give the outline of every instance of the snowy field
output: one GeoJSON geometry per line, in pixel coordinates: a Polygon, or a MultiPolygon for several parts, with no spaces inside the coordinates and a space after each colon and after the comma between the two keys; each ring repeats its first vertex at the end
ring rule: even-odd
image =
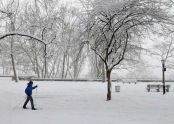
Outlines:
{"type": "MultiPolygon", "coordinates": [[[[174,83],[166,83],[172,85],[170,92],[165,95],[162,95],[162,92],[147,92],[145,83],[132,84],[112,83],[112,100],[108,102],[106,99],[106,84],[98,82],[34,82],[34,84],[38,84],[38,89],[33,92],[33,96],[36,107],[40,109],[35,111],[29,109],[25,110],[21,109],[25,98],[24,90],[26,86],[27,82],[21,81],[17,83],[12,82],[10,78],[0,78],[0,124],[174,124],[174,83]],[[115,92],[114,85],[121,85],[121,92],[115,92]]],[[[30,104],[27,106],[30,107],[30,104]]]]}

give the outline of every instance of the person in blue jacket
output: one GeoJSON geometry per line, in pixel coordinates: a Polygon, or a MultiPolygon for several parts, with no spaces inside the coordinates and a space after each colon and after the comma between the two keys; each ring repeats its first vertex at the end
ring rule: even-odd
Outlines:
{"type": "Polygon", "coordinates": [[[32,88],[33,82],[34,81],[30,81],[28,84],[28,85],[25,90],[25,92],[27,96],[27,98],[23,106],[23,109],[27,109],[27,107],[26,106],[29,101],[31,102],[31,106],[32,108],[30,109],[35,110],[37,109],[34,107],[34,104],[32,96],[32,90],[38,87],[37,85],[33,87],[32,88]]]}

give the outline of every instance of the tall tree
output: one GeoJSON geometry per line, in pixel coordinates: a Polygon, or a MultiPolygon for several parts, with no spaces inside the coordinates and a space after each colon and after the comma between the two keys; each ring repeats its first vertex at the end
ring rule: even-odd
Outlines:
{"type": "Polygon", "coordinates": [[[126,0],[122,1],[116,0],[117,1],[108,0],[110,1],[98,0],[94,0],[93,4],[91,5],[90,16],[88,23],[88,32],[90,32],[89,45],[90,43],[91,48],[101,59],[105,64],[107,80],[108,80],[107,89],[107,100],[111,100],[111,80],[110,78],[113,68],[120,64],[126,57],[132,58],[135,57],[133,53],[138,53],[135,51],[140,50],[139,42],[132,40],[134,37],[141,36],[143,31],[147,31],[154,26],[160,26],[160,24],[169,24],[169,20],[170,20],[169,16],[167,12],[168,6],[163,1],[151,0],[126,0]]]}
{"type": "MultiPolygon", "coordinates": [[[[11,32],[15,32],[16,28],[15,25],[16,19],[16,15],[18,7],[18,5],[19,3],[13,0],[14,1],[9,1],[7,4],[7,8],[4,10],[1,9],[0,12],[3,14],[5,14],[9,21],[7,21],[6,26],[7,30],[11,32]]],[[[12,65],[14,74],[14,79],[17,83],[18,81],[18,80],[16,68],[14,53],[15,53],[14,50],[14,44],[15,42],[14,37],[10,37],[9,39],[10,41],[11,55],[10,53],[11,61],[12,65]]]]}

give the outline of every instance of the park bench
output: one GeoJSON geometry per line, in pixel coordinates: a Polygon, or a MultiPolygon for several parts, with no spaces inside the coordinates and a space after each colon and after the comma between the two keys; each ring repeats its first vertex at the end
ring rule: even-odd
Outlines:
{"type": "MultiPolygon", "coordinates": [[[[148,85],[147,86],[147,91],[149,92],[153,89],[154,89],[158,92],[160,92],[160,89],[164,88],[163,87],[163,85],[155,84],[150,84],[148,85]]],[[[165,85],[165,88],[166,92],[169,92],[170,85],[165,85]]]]}

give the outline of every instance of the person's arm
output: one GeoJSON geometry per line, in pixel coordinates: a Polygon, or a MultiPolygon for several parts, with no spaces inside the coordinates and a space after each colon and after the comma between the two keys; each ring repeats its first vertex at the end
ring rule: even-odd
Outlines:
{"type": "Polygon", "coordinates": [[[34,89],[38,87],[37,84],[36,86],[32,87],[32,89],[34,89]]]}

